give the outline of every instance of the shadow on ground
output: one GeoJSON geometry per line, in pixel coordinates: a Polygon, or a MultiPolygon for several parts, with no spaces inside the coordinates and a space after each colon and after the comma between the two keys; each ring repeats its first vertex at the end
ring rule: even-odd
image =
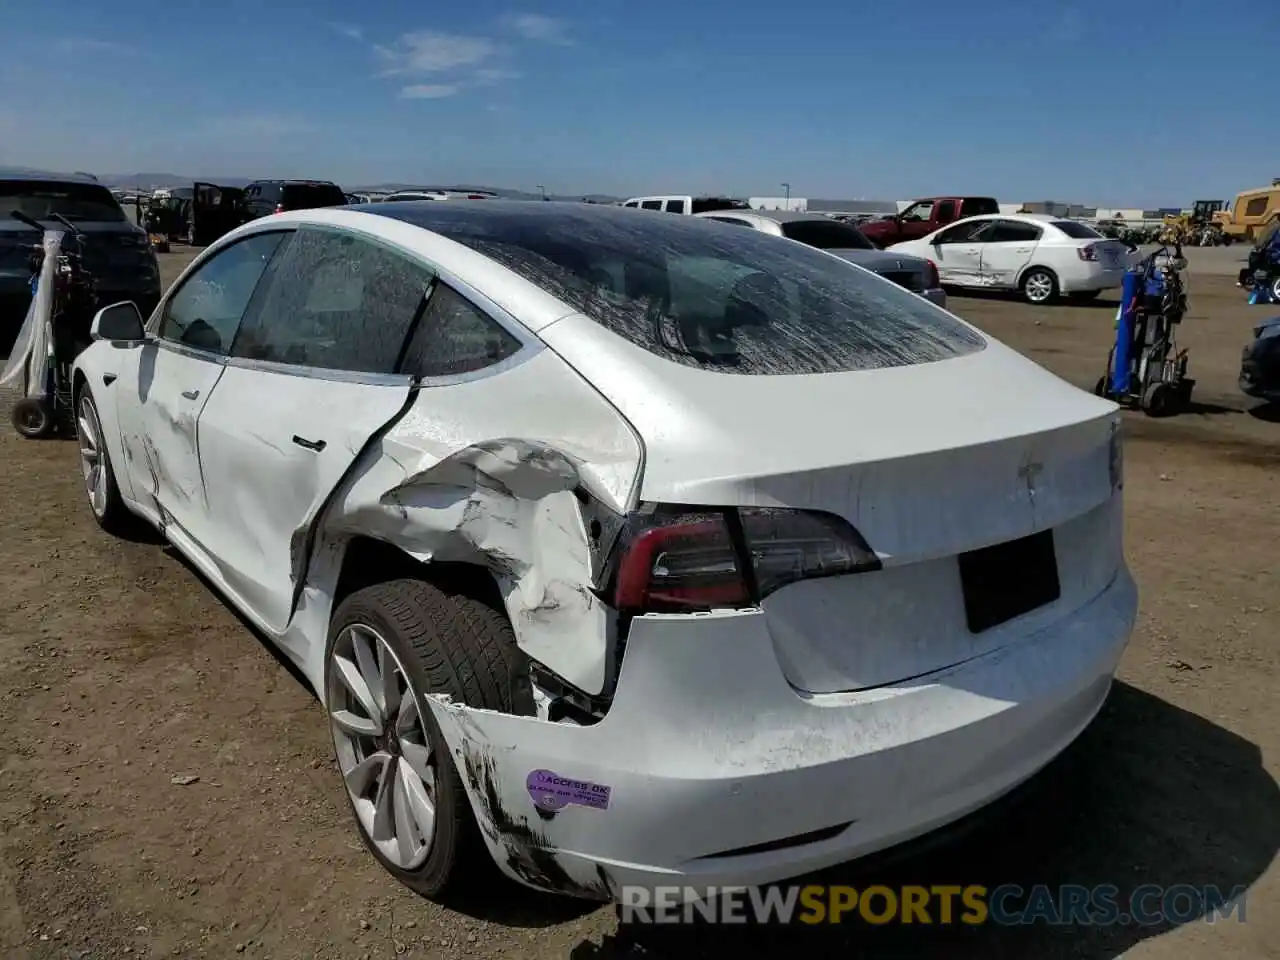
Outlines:
{"type": "MultiPolygon", "coordinates": [[[[1225,896],[1258,880],[1280,848],[1280,787],[1263,767],[1257,746],[1206,720],[1127,685],[1118,683],[1105,710],[1077,743],[1035,780],[1033,792],[1001,817],[984,819],[972,833],[945,847],[874,869],[857,863],[802,879],[801,883],[905,885],[980,884],[992,889],[1001,886],[1115,885],[1122,910],[1137,888],[1145,885],[1215,887],[1225,896]]],[[[1185,898],[1177,905],[1178,919],[1151,925],[1057,926],[1041,923],[1019,926],[872,926],[856,920],[841,927],[691,926],[683,927],[623,926],[603,944],[582,942],[572,952],[573,960],[642,957],[663,960],[757,954],[882,958],[942,956],[953,958],[1025,957],[1040,960],[1111,960],[1140,942],[1187,922],[1204,922],[1202,912],[1190,917],[1185,898]]]]}
{"type": "MultiPolygon", "coordinates": [[[[1136,889],[1144,886],[1214,888],[1225,898],[1257,881],[1280,850],[1280,786],[1263,767],[1259,747],[1223,728],[1124,683],[1117,683],[1104,710],[1081,738],[1010,803],[948,831],[946,843],[916,845],[907,853],[871,858],[796,880],[797,884],[916,886],[959,885],[1045,887],[1115,885],[1123,909],[1136,889]]],[[[571,960],[603,960],[641,956],[655,960],[691,960],[762,951],[778,953],[803,949],[808,960],[830,957],[912,958],[939,954],[952,958],[1024,957],[1039,960],[1111,960],[1143,940],[1204,917],[1184,914],[1177,919],[1149,925],[938,925],[869,925],[856,919],[839,927],[689,924],[676,927],[623,924],[600,944],[586,941],[573,948],[571,960]]],[[[597,903],[541,894],[508,884],[499,897],[491,889],[451,899],[448,907],[475,918],[516,928],[551,927],[599,908],[597,903]]],[[[298,668],[228,605],[263,646],[310,692],[298,668]]],[[[176,552],[170,550],[210,590],[209,582],[176,552]]]]}
{"type": "MultiPolygon", "coordinates": [[[[501,880],[497,877],[495,873],[484,878],[486,882],[450,896],[442,905],[472,918],[511,927],[537,929],[550,927],[567,922],[599,909],[601,904],[591,901],[544,893],[501,880]],[[504,883],[503,896],[494,898],[492,883],[504,883]]],[[[312,699],[316,699],[315,693],[299,667],[218,591],[211,581],[176,549],[166,544],[165,553],[179,563],[232,614],[278,664],[283,667],[312,699]]],[[[334,791],[341,790],[341,781],[335,767],[333,786],[334,791]]],[[[357,829],[354,819],[350,825],[353,836],[357,829]]],[[[322,715],[316,714],[317,723],[323,723],[322,715]]]]}

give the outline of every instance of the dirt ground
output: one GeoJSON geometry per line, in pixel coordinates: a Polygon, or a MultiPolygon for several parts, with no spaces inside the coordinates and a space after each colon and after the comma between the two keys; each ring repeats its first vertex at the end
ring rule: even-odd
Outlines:
{"type": "MultiPolygon", "coordinates": [[[[829,882],[1117,884],[1249,886],[1246,920],[1103,928],[857,928],[768,930],[619,931],[613,911],[494,885],[491,900],[451,910],[419,900],[383,874],[358,841],[334,767],[324,716],[313,697],[175,555],[157,544],[114,541],[97,530],[83,501],[74,443],[21,441],[5,422],[0,435],[0,724],[7,732],[0,762],[0,957],[92,957],[451,958],[676,958],[741,954],[745,947],[800,956],[1103,958],[1280,958],[1280,786],[1280,568],[1276,563],[1280,413],[1258,409],[1234,390],[1241,349],[1263,308],[1250,308],[1222,272],[1207,265],[1192,278],[1192,311],[1183,333],[1198,383],[1196,412],[1160,422],[1132,414],[1127,421],[1127,550],[1142,593],[1140,621],[1111,699],[1092,729],[1046,773],[1028,803],[965,838],[867,877],[851,866],[817,878],[829,882]]],[[[956,311],[1073,382],[1089,388],[1100,374],[1112,334],[1113,304],[1033,308],[1001,298],[954,298],[956,311]]],[[[186,259],[177,253],[162,258],[170,278],[186,259]]]]}

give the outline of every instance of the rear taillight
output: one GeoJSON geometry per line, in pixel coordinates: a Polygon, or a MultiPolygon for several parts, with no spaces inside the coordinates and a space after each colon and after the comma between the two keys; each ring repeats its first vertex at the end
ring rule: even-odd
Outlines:
{"type": "Polygon", "coordinates": [[[935,289],[941,286],[939,270],[935,262],[931,260],[926,260],[927,266],[925,277],[925,282],[924,289],[928,290],[935,289]]]}
{"type": "Polygon", "coordinates": [[[628,613],[689,611],[753,605],[780,588],[798,580],[878,570],[881,562],[858,532],[840,517],[819,512],[769,508],[741,508],[695,512],[666,508],[651,514],[633,516],[620,542],[613,591],[615,608],[628,613]]]}
{"type": "Polygon", "coordinates": [[[1078,258],[1083,261],[1098,261],[1097,245],[1089,244],[1077,248],[1078,258]]]}

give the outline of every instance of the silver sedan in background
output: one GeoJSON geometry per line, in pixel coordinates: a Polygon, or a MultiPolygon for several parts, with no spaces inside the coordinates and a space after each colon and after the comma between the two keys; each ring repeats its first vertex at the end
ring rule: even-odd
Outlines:
{"type": "Polygon", "coordinates": [[[879,250],[853,225],[816,213],[775,210],[717,210],[694,215],[704,218],[749,227],[755,230],[791,239],[833,254],[884,277],[944,308],[947,304],[947,296],[941,285],[937,265],[924,258],[879,250]]]}

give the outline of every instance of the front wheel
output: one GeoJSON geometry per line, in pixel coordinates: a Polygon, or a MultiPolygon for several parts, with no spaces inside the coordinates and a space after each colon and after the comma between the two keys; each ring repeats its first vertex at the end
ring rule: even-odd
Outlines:
{"type": "Polygon", "coordinates": [[[105,432],[93,397],[87,386],[82,389],[77,405],[75,427],[80,453],[85,493],[94,518],[101,528],[112,534],[125,534],[142,524],[141,520],[131,513],[122,500],[105,440],[105,432]]]}
{"type": "Polygon", "coordinates": [[[366,847],[393,876],[422,896],[437,898],[472,880],[492,874],[492,862],[475,821],[463,783],[425,697],[441,693],[469,707],[527,716],[535,714],[527,661],[518,647],[509,621],[494,607],[466,594],[449,592],[421,580],[403,579],[356,591],[340,604],[332,619],[326,657],[326,702],[338,763],[361,837],[366,847]]]}
{"type": "Polygon", "coordinates": [[[1057,298],[1059,289],[1057,278],[1052,272],[1044,268],[1037,268],[1030,269],[1024,276],[1021,283],[1021,290],[1024,297],[1028,302],[1038,306],[1050,303],[1057,298]]]}
{"type": "Polygon", "coordinates": [[[1272,278],[1269,284],[1268,289],[1272,303],[1280,303],[1280,273],[1276,273],[1272,278]]]}
{"type": "Polygon", "coordinates": [[[44,439],[52,436],[56,428],[56,424],[51,401],[47,399],[29,398],[22,398],[14,405],[11,415],[12,423],[19,434],[27,439],[44,439]]]}

